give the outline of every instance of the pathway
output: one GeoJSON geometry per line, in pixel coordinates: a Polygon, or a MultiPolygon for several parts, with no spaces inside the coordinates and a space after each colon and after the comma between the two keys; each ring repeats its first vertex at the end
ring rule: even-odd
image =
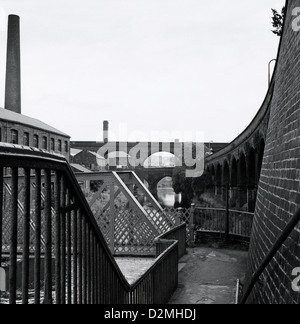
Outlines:
{"type": "Polygon", "coordinates": [[[188,254],[180,260],[179,269],[179,286],[177,290],[174,294],[169,303],[172,304],[235,304],[236,280],[242,278],[246,271],[247,259],[248,253],[243,251],[217,249],[204,247],[198,247],[193,249],[188,249],[188,254]]]}

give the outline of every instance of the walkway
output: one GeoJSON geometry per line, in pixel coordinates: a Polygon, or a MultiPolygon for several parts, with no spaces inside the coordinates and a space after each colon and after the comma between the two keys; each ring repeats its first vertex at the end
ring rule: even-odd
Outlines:
{"type": "Polygon", "coordinates": [[[242,251],[218,249],[203,247],[192,249],[188,249],[188,254],[180,260],[179,269],[179,286],[169,303],[173,304],[235,304],[236,280],[242,278],[246,271],[247,259],[248,253],[242,251]]]}

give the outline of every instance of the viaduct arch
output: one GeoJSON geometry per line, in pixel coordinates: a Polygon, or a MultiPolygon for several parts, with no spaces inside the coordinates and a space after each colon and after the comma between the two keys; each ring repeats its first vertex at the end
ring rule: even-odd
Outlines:
{"type": "Polygon", "coordinates": [[[254,211],[258,185],[261,171],[267,134],[270,115],[270,105],[272,101],[274,86],[273,82],[270,87],[267,95],[262,105],[257,114],[245,131],[227,146],[221,150],[205,159],[205,169],[211,175],[213,186],[213,192],[225,200],[226,198],[226,187],[230,186],[230,203],[231,207],[244,208],[252,212],[254,211]]]}

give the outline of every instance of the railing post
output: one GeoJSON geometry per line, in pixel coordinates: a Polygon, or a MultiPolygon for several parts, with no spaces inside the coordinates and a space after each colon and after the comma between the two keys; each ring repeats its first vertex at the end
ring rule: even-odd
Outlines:
{"type": "Polygon", "coordinates": [[[23,304],[28,304],[28,299],[29,277],[29,261],[30,239],[30,202],[31,196],[30,187],[31,189],[30,169],[25,169],[24,172],[25,191],[24,192],[24,209],[23,232],[23,253],[22,276],[22,300],[23,304]]]}
{"type": "Polygon", "coordinates": [[[40,304],[41,272],[41,170],[36,168],[35,173],[35,185],[36,183],[35,190],[35,250],[34,273],[34,279],[35,299],[35,304],[40,304]]]}
{"type": "Polygon", "coordinates": [[[225,243],[228,243],[229,241],[229,225],[230,219],[229,202],[229,193],[230,187],[228,186],[226,186],[226,210],[225,227],[225,243]]]}
{"type": "Polygon", "coordinates": [[[12,168],[12,183],[11,188],[12,186],[11,210],[10,215],[11,219],[10,232],[11,230],[10,241],[10,259],[9,282],[9,304],[16,304],[17,292],[17,255],[18,233],[18,168],[12,168]]]}
{"type": "Polygon", "coordinates": [[[115,227],[115,203],[114,198],[115,200],[114,189],[114,185],[113,181],[110,185],[110,244],[111,252],[114,253],[114,247],[115,243],[114,241],[115,233],[114,234],[115,227]]]}
{"type": "Polygon", "coordinates": [[[2,241],[3,237],[2,237],[3,219],[3,200],[4,192],[3,188],[4,186],[4,182],[3,167],[1,167],[0,170],[0,267],[1,269],[2,261],[2,241]]]}
{"type": "Polygon", "coordinates": [[[183,207],[182,209],[181,207],[177,209],[177,216],[175,222],[175,226],[177,226],[181,224],[183,220],[183,207]]]}
{"type": "Polygon", "coordinates": [[[194,247],[195,245],[195,213],[195,203],[191,204],[190,213],[190,220],[189,224],[190,236],[190,247],[194,247]]]}
{"type": "Polygon", "coordinates": [[[61,177],[59,173],[57,171],[55,181],[55,210],[56,214],[55,223],[56,232],[55,245],[55,276],[56,276],[55,280],[56,300],[56,304],[61,304],[61,209],[60,211],[61,203],[61,177]]]}
{"type": "Polygon", "coordinates": [[[52,304],[52,224],[51,201],[51,170],[45,170],[45,208],[44,206],[45,212],[45,248],[44,271],[44,304],[52,304]]]}

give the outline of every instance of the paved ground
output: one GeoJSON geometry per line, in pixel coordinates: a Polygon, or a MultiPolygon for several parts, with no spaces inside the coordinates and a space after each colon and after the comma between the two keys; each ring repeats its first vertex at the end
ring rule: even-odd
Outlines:
{"type": "Polygon", "coordinates": [[[179,268],[179,286],[169,303],[173,304],[235,304],[236,280],[242,278],[246,272],[247,252],[232,250],[228,250],[209,248],[205,247],[201,248],[188,249],[188,255],[184,256],[180,261],[179,268]]]}
{"type": "Polygon", "coordinates": [[[138,280],[154,263],[155,259],[153,258],[125,258],[117,257],[115,259],[122,272],[129,283],[132,284],[138,280]]]}

